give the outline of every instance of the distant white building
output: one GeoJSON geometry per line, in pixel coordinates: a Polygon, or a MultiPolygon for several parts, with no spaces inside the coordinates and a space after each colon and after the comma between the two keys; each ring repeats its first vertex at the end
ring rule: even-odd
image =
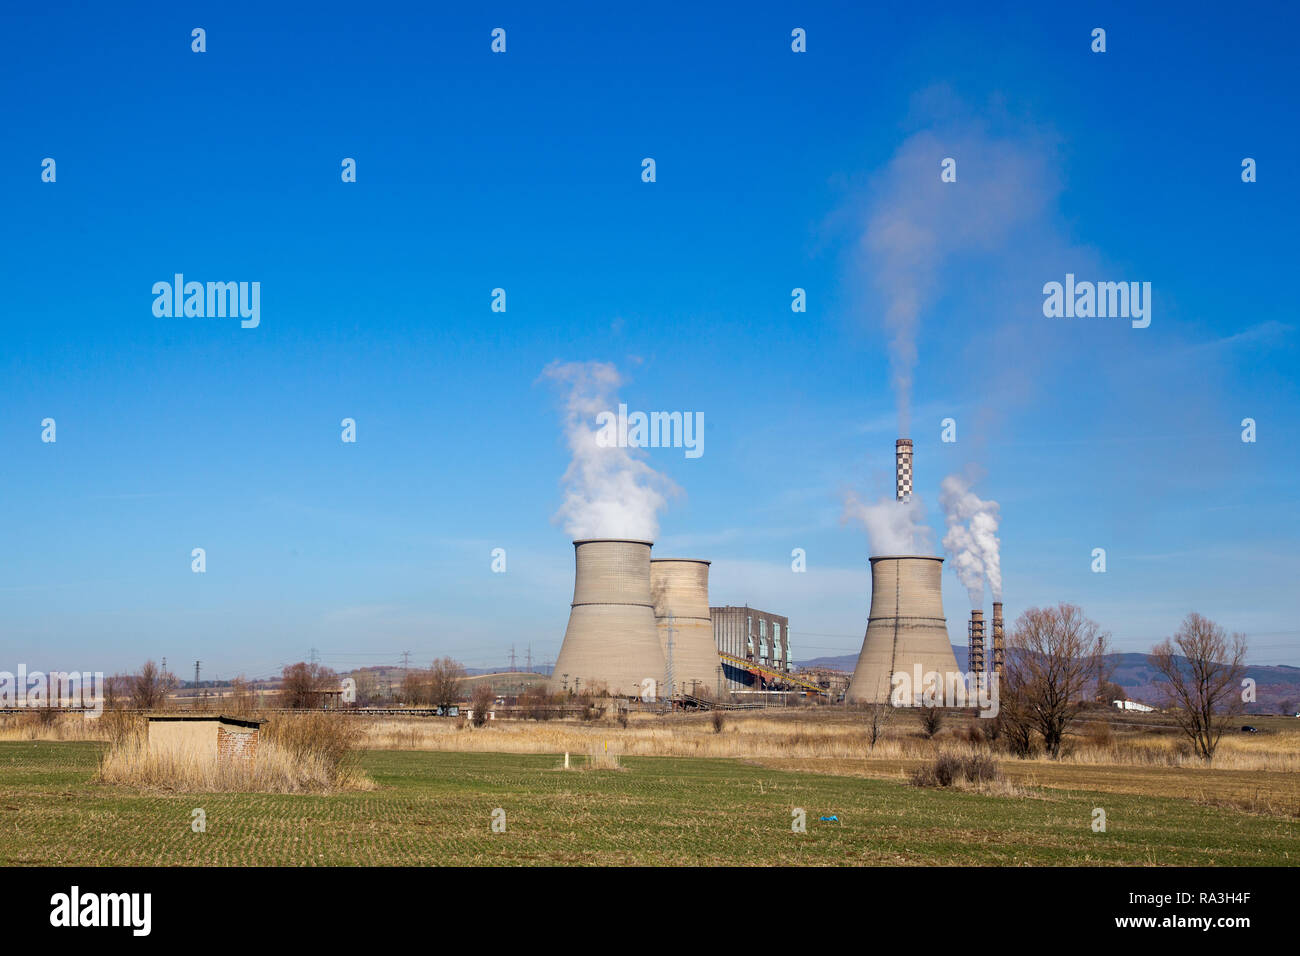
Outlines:
{"type": "Polygon", "coordinates": [[[1119,710],[1141,712],[1153,712],[1155,708],[1127,699],[1121,700],[1116,700],[1112,701],[1112,705],[1119,710]]]}

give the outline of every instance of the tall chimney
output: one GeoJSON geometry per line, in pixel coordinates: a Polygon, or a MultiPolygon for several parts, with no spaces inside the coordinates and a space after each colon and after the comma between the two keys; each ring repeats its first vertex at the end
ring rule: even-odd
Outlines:
{"type": "Polygon", "coordinates": [[[986,672],[985,649],[985,635],[982,609],[972,609],[970,624],[969,661],[969,669],[979,677],[986,672]]]}
{"type": "Polygon", "coordinates": [[[1001,680],[1003,675],[1005,660],[1005,649],[1003,611],[1003,605],[1001,601],[994,601],[993,605],[992,632],[992,656],[993,670],[1001,680]]]}
{"type": "Polygon", "coordinates": [[[906,503],[910,501],[912,493],[913,459],[913,440],[899,437],[896,441],[896,487],[897,501],[906,503]]]}

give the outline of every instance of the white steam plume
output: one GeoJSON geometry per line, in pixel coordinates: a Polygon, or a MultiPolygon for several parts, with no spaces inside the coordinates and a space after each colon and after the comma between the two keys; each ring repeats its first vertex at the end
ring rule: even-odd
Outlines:
{"type": "Polygon", "coordinates": [[[842,519],[858,521],[867,531],[870,556],[931,554],[932,550],[932,532],[924,520],[924,509],[919,495],[914,494],[909,502],[899,502],[894,497],[882,498],[872,505],[863,501],[850,491],[845,497],[842,519]]]}
{"type": "Polygon", "coordinates": [[[997,502],[980,498],[970,490],[970,481],[958,475],[948,475],[941,484],[940,504],[944,512],[947,529],[943,542],[960,581],[967,589],[973,607],[981,607],[985,580],[987,581],[994,601],[1002,600],[1002,584],[1000,568],[1000,542],[997,536],[999,520],[999,506],[997,502]]]}
{"type": "Polygon", "coordinates": [[[598,445],[596,417],[602,411],[614,411],[619,404],[615,392],[623,381],[612,363],[590,362],[552,363],[545,368],[542,376],[567,389],[564,407],[564,432],[573,458],[563,477],[564,501],[556,515],[573,540],[588,538],[621,538],[654,541],[658,531],[658,513],[679,487],[640,459],[635,448],[598,445]]]}
{"type": "Polygon", "coordinates": [[[1043,190],[1028,185],[1044,181],[1044,158],[1026,150],[1017,140],[997,138],[976,123],[949,123],[916,133],[904,141],[874,184],[859,247],[860,263],[880,297],[879,308],[889,340],[890,371],[897,404],[900,436],[910,435],[911,406],[922,312],[940,291],[953,260],[1000,248],[1012,232],[1037,215],[1044,202],[1043,190]],[[956,159],[958,181],[946,183],[940,180],[940,158],[956,159]]]}

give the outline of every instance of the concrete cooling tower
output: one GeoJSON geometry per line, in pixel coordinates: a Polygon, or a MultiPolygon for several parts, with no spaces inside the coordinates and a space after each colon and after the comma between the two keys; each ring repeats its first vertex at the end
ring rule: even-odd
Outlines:
{"type": "Polygon", "coordinates": [[[656,690],[664,678],[665,663],[656,628],[650,580],[650,541],[594,539],[575,541],[575,588],[567,630],[550,679],[554,688],[605,690],[614,696],[641,696],[646,679],[653,680],[656,690]]]}
{"type": "Polygon", "coordinates": [[[722,685],[722,672],[709,608],[708,587],[709,561],[686,559],[652,559],[650,563],[651,585],[660,645],[666,661],[669,657],[669,627],[673,629],[671,658],[672,680],[676,691],[693,694],[704,692],[715,693],[722,685]]]}
{"type": "MultiPolygon", "coordinates": [[[[943,611],[941,591],[941,573],[943,558],[923,556],[884,556],[871,558],[872,589],[869,619],[863,644],[847,694],[848,701],[883,702],[889,701],[892,675],[902,670],[913,676],[915,667],[919,663],[922,675],[937,671],[942,682],[947,675],[959,673],[950,642],[943,611]]],[[[913,687],[914,694],[919,694],[922,688],[913,687]]]]}

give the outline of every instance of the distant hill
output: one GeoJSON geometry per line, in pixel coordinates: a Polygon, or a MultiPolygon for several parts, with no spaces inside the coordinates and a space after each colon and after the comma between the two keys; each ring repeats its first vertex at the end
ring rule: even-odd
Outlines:
{"type": "MultiPolygon", "coordinates": [[[[1248,713],[1294,713],[1300,709],[1300,668],[1284,665],[1275,666],[1247,665],[1246,676],[1256,680],[1257,701],[1246,706],[1248,713]]],[[[1111,680],[1123,688],[1130,698],[1147,704],[1157,704],[1161,698],[1156,686],[1157,672],[1149,665],[1147,655],[1142,653],[1116,653],[1107,655],[1107,662],[1113,671],[1111,680]]],[[[851,672],[856,665],[857,654],[834,657],[824,657],[795,663],[801,668],[818,667],[851,672]]],[[[952,645],[959,669],[966,670],[968,665],[968,650],[966,646],[952,645]]]]}

